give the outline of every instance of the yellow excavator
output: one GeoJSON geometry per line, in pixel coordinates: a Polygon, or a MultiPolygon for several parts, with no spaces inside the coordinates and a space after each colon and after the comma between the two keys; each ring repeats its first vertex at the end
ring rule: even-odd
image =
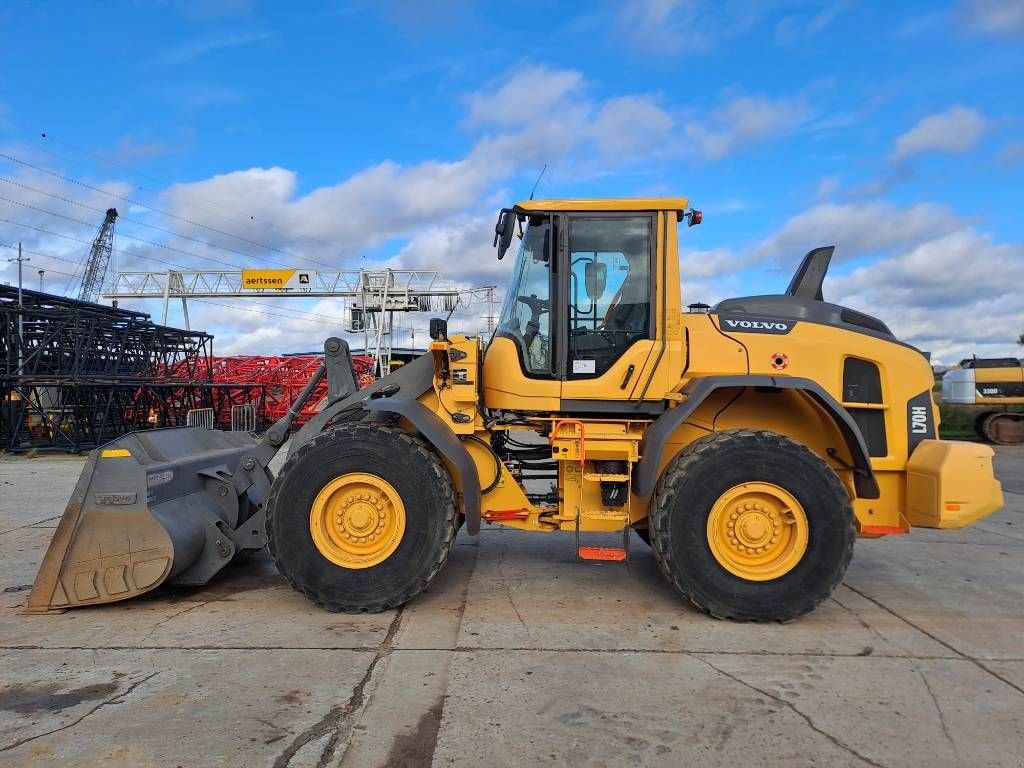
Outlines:
{"type": "Polygon", "coordinates": [[[857,538],[908,533],[912,526],[959,529],[1003,505],[989,446],[938,439],[931,367],[922,352],[898,340],[881,320],[823,300],[822,285],[833,248],[808,252],[784,294],[729,299],[705,312],[684,312],[680,287],[679,234],[702,219],[685,198],[525,201],[499,211],[494,240],[499,260],[518,238],[518,254],[496,332],[489,341],[448,333],[445,320],[432,320],[429,352],[364,389],[356,389],[343,340],[326,341],[324,363],[290,411],[260,439],[187,427],[139,432],[120,438],[92,453],[39,571],[26,610],[40,612],[119,601],[167,584],[202,585],[242,553],[267,546],[280,572],[294,588],[328,611],[376,612],[402,605],[427,587],[445,564],[459,529],[474,537],[485,523],[536,532],[570,531],[582,560],[622,561],[628,557],[631,530],[649,544],[665,577],[698,608],[714,616],[749,621],[789,621],[814,609],[841,582],[857,538]],[[292,436],[290,422],[323,375],[329,383],[328,406],[292,436]],[[290,456],[275,478],[267,464],[290,437],[290,456]]]}
{"type": "Polygon", "coordinates": [[[973,358],[962,360],[960,365],[947,371],[943,376],[942,399],[947,404],[986,406],[976,416],[974,422],[975,432],[980,438],[996,444],[1009,445],[1024,443],[1024,410],[1008,411],[1009,407],[1024,406],[1024,370],[1021,360],[1014,358],[973,358]]]}

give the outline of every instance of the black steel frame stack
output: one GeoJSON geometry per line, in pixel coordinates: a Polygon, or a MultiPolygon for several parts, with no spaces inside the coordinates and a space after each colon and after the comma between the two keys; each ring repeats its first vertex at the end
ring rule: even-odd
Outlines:
{"type": "Polygon", "coordinates": [[[101,445],[131,430],[184,425],[188,409],[214,407],[219,410],[244,401],[263,398],[260,386],[213,384],[210,380],[213,336],[201,331],[187,331],[153,324],[148,314],[25,290],[19,307],[17,288],[0,285],[0,341],[5,361],[0,376],[0,448],[14,452],[36,449],[79,452],[101,445]]]}

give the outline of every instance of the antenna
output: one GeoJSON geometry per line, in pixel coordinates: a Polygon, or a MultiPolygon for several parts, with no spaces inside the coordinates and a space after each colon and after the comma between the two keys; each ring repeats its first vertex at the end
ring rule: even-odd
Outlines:
{"type": "Polygon", "coordinates": [[[533,200],[536,189],[541,179],[546,171],[547,166],[545,163],[534,184],[529,197],[530,200],[533,200]]]}

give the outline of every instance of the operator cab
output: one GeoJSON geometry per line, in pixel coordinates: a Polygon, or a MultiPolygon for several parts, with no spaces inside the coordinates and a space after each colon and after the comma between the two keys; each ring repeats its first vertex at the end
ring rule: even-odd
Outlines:
{"type": "Polygon", "coordinates": [[[551,214],[532,214],[522,217],[523,233],[511,283],[495,334],[514,340],[523,370],[530,376],[579,378],[601,376],[635,341],[651,337],[651,275],[654,253],[651,216],[556,217],[551,214]],[[556,356],[551,315],[552,299],[566,310],[558,318],[566,324],[567,362],[563,372],[556,356]],[[560,240],[560,227],[567,227],[568,252],[562,257],[553,245],[560,240]],[[567,274],[567,281],[558,280],[560,273],[567,274]]]}
{"type": "MultiPolygon", "coordinates": [[[[500,259],[514,243],[518,248],[510,285],[487,356],[503,360],[485,365],[491,374],[499,374],[506,385],[494,382],[495,376],[485,375],[485,387],[497,386],[510,395],[518,391],[535,398],[542,392],[566,401],[628,400],[636,399],[653,369],[652,352],[658,340],[656,277],[659,267],[659,226],[672,230],[674,246],[675,225],[670,228],[664,222],[681,219],[688,201],[674,198],[653,200],[565,201],[529,201],[501,211],[495,233],[500,259]]],[[[537,402],[537,410],[551,406],[537,402]]]]}

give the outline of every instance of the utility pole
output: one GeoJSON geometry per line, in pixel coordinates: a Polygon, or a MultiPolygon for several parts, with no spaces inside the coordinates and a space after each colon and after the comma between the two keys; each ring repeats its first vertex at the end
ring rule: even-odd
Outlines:
{"type": "Polygon", "coordinates": [[[22,367],[23,329],[23,299],[22,295],[23,285],[23,263],[31,260],[28,258],[24,258],[22,254],[22,245],[19,241],[18,250],[18,257],[9,259],[8,258],[7,262],[18,262],[18,353],[17,357],[18,363],[16,374],[20,376],[22,367]]]}
{"type": "Polygon", "coordinates": [[[42,293],[44,292],[44,278],[45,270],[41,269],[38,270],[39,280],[39,292],[42,293]]]}

